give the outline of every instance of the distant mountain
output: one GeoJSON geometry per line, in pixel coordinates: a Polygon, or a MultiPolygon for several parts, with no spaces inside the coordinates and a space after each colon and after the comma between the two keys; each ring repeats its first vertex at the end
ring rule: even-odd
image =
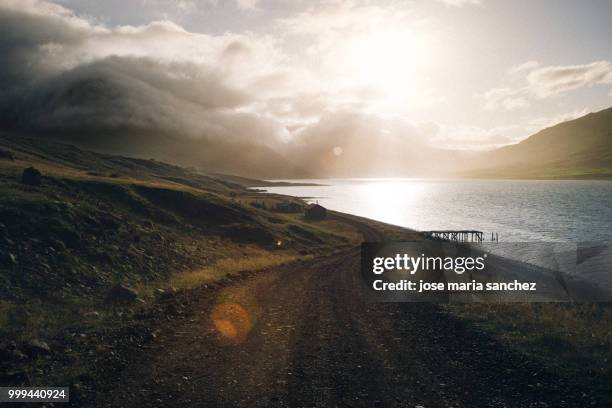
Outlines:
{"type": "Polygon", "coordinates": [[[477,177],[540,178],[612,178],[612,107],[598,112],[589,114],[577,119],[561,123],[543,130],[517,144],[503,147],[474,157],[472,163],[463,163],[458,174],[477,177]]]}
{"type": "MultiPolygon", "coordinates": [[[[180,137],[172,135],[133,131],[106,135],[101,132],[66,132],[62,134],[37,134],[28,139],[34,145],[55,139],[103,153],[156,159],[175,164],[192,167],[211,173],[222,173],[264,179],[344,177],[427,177],[585,179],[612,179],[612,107],[604,110],[547,128],[516,144],[485,152],[442,150],[430,146],[414,135],[373,143],[368,132],[360,132],[343,123],[320,134],[311,135],[303,140],[278,150],[254,141],[180,137]],[[338,153],[338,145],[342,147],[338,153]]],[[[20,133],[15,133],[12,137],[20,137],[20,133]]]]}

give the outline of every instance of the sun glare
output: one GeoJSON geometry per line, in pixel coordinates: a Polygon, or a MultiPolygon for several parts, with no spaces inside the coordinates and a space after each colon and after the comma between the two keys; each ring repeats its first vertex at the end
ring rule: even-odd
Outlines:
{"type": "Polygon", "coordinates": [[[413,92],[417,81],[418,69],[425,57],[424,49],[419,38],[414,33],[400,30],[375,31],[355,38],[351,41],[350,54],[351,72],[354,80],[360,84],[374,88],[376,92],[382,93],[388,97],[395,98],[404,96],[413,92]]]}

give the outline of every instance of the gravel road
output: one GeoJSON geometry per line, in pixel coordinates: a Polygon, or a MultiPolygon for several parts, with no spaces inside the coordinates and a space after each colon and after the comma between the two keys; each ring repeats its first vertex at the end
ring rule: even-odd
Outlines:
{"type": "MultiPolygon", "coordinates": [[[[99,395],[98,406],[162,406],[239,407],[281,406],[310,407],[371,407],[382,406],[415,407],[569,407],[596,406],[572,380],[561,378],[545,370],[526,356],[513,353],[477,329],[449,315],[438,304],[366,303],[360,294],[359,251],[355,249],[340,254],[284,266],[240,280],[196,302],[190,317],[175,321],[169,320],[150,348],[133,358],[133,363],[116,379],[110,379],[108,388],[116,391],[99,395]]],[[[380,235],[368,226],[360,225],[367,240],[381,239],[380,235]]]]}

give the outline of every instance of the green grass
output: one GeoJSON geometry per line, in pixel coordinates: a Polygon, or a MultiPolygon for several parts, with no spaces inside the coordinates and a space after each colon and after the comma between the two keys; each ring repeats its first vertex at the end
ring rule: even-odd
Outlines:
{"type": "Polygon", "coordinates": [[[586,372],[608,379],[607,384],[612,383],[612,306],[605,304],[535,303],[527,304],[453,304],[446,306],[449,313],[471,322],[497,339],[508,347],[536,359],[553,372],[561,372],[570,377],[581,377],[586,372]]]}

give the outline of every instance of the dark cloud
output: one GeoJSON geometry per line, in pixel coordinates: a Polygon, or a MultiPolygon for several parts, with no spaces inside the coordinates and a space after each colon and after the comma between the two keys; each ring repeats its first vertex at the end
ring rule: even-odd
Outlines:
{"type": "MultiPolygon", "coordinates": [[[[145,57],[114,56],[82,62],[75,56],[89,39],[98,35],[109,35],[101,28],[92,26],[60,9],[51,9],[37,13],[0,8],[0,50],[6,62],[0,66],[0,85],[4,91],[0,100],[1,106],[0,119],[5,127],[41,131],[92,130],[96,129],[105,131],[134,129],[161,132],[181,132],[190,137],[202,136],[206,129],[223,127],[218,123],[206,123],[206,118],[215,119],[212,112],[239,107],[250,100],[246,94],[228,85],[221,74],[202,64],[183,62],[164,62],[145,57]]],[[[130,30],[140,33],[144,30],[130,30]]],[[[159,28],[153,32],[158,35],[159,28]]]]}
{"type": "Polygon", "coordinates": [[[67,20],[54,16],[30,14],[8,9],[0,8],[0,54],[4,60],[0,67],[0,87],[4,90],[13,88],[17,85],[22,85],[24,81],[28,81],[39,78],[54,72],[61,62],[54,58],[53,49],[59,47],[70,47],[82,42],[83,29],[74,25],[70,25],[67,20]]]}
{"type": "MultiPolygon", "coordinates": [[[[27,132],[34,135],[60,137],[87,146],[124,151],[131,154],[168,151],[192,164],[198,164],[192,141],[203,140],[199,146],[210,150],[223,144],[223,153],[229,154],[250,145],[271,146],[278,142],[276,136],[286,131],[276,122],[241,109],[252,101],[251,95],[230,85],[225,73],[200,62],[181,62],[144,57],[118,55],[96,58],[96,51],[89,42],[101,37],[114,36],[116,41],[134,36],[151,35],[160,36],[160,30],[180,35],[181,31],[166,24],[155,23],[146,28],[122,28],[112,33],[103,28],[92,26],[61,8],[48,5],[48,9],[21,11],[0,7],[0,49],[5,61],[0,67],[0,126],[4,129],[27,132]],[[181,154],[179,146],[184,146],[187,151],[181,154]]],[[[230,54],[248,52],[246,46],[234,40],[225,48],[230,54]]]]}
{"type": "MultiPolygon", "coordinates": [[[[165,64],[145,58],[119,57],[110,57],[44,78],[32,80],[14,89],[3,96],[2,122],[7,127],[39,131],[94,130],[150,130],[155,133],[178,132],[190,137],[202,137],[207,134],[212,135],[227,136],[229,129],[223,130],[224,122],[235,127],[227,117],[230,110],[246,103],[250,99],[247,95],[226,85],[216,73],[204,71],[201,66],[196,67],[191,64],[165,64]]],[[[237,114],[239,123],[245,114],[237,114]]]]}

